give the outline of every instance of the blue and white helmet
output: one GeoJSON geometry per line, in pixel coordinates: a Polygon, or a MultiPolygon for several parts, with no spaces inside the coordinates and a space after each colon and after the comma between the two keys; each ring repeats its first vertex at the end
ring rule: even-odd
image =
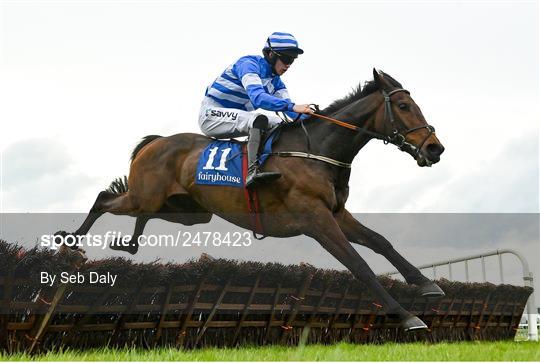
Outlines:
{"type": "Polygon", "coordinates": [[[273,32],[267,39],[265,43],[263,50],[269,49],[277,52],[282,51],[293,52],[297,54],[302,54],[305,52],[299,48],[298,43],[296,39],[292,34],[283,32],[273,32]]]}

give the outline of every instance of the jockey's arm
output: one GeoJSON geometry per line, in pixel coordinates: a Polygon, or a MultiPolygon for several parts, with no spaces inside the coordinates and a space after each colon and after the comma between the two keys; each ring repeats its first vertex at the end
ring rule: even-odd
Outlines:
{"type": "MultiPolygon", "coordinates": [[[[280,81],[278,85],[279,89],[275,91],[274,95],[278,97],[286,100],[292,102],[288,93],[288,91],[284,84],[280,81]]],[[[285,111],[284,113],[290,118],[293,120],[296,120],[299,114],[299,113],[292,111],[285,111]]],[[[303,120],[308,118],[310,116],[307,114],[303,114],[302,113],[298,120],[303,120]]]]}
{"type": "Polygon", "coordinates": [[[248,59],[242,59],[234,65],[233,69],[237,74],[243,86],[246,90],[251,102],[256,109],[260,108],[271,111],[293,111],[294,104],[290,99],[286,99],[272,95],[266,92],[263,86],[262,81],[258,73],[259,71],[259,65],[248,59]]]}
{"type": "MultiPolygon", "coordinates": [[[[269,94],[262,85],[262,81],[258,73],[258,65],[250,60],[240,60],[233,67],[241,81],[243,86],[246,90],[251,102],[256,109],[260,108],[271,111],[283,112],[291,119],[296,120],[298,116],[298,112],[294,112],[296,107],[302,109],[291,101],[287,90],[283,82],[279,79],[275,86],[274,95],[269,94]]],[[[299,119],[306,119],[310,115],[302,114],[299,119]]]]}
{"type": "Polygon", "coordinates": [[[294,103],[289,99],[280,98],[272,95],[266,92],[258,75],[253,73],[248,73],[242,77],[242,83],[245,88],[250,99],[256,109],[260,108],[271,111],[293,111],[294,103]]]}

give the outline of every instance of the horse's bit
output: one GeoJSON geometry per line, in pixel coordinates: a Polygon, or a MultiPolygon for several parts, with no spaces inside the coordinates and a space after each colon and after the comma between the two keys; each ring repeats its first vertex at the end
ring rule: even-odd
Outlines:
{"type": "MultiPolygon", "coordinates": [[[[388,122],[393,128],[390,136],[367,130],[367,124],[363,127],[359,127],[355,125],[316,113],[311,114],[314,116],[320,118],[349,129],[366,134],[381,140],[386,144],[390,143],[397,146],[401,151],[411,151],[416,159],[418,156],[422,147],[430,136],[435,132],[435,128],[428,124],[411,128],[407,128],[401,121],[399,126],[394,117],[392,109],[392,103],[390,97],[394,94],[400,92],[411,93],[407,90],[399,88],[388,92],[381,90],[385,104],[385,129],[388,122]],[[423,128],[428,129],[428,134],[422,141],[419,146],[412,144],[405,139],[408,134],[423,128]]],[[[351,164],[343,162],[322,156],[309,153],[284,151],[272,153],[273,155],[289,157],[300,157],[314,159],[329,163],[340,167],[351,168],[351,164]]],[[[308,141],[308,152],[309,150],[309,139],[307,132],[302,122],[302,125],[308,141]]],[[[318,105],[312,104],[315,111],[319,111],[318,105]]],[[[300,114],[295,120],[299,118],[300,114]]]]}
{"type": "Polygon", "coordinates": [[[393,127],[392,134],[388,136],[380,134],[384,143],[386,144],[390,143],[396,145],[401,150],[409,150],[414,153],[414,157],[417,158],[421,149],[429,137],[435,132],[435,128],[428,124],[407,129],[403,123],[400,124],[401,133],[398,129],[398,125],[395,120],[391,105],[391,101],[390,96],[399,92],[403,92],[410,94],[406,89],[395,89],[388,93],[383,90],[381,91],[383,95],[385,104],[385,120],[389,122],[393,127]],[[428,130],[427,136],[423,139],[419,146],[417,146],[406,141],[406,136],[410,133],[425,128],[428,130]]]}

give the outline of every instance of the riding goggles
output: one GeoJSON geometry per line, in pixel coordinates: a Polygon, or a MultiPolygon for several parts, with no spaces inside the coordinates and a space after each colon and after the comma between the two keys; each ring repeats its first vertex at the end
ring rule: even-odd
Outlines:
{"type": "Polygon", "coordinates": [[[271,47],[269,37],[267,40],[268,48],[277,55],[277,56],[285,65],[289,65],[293,63],[297,56],[296,54],[293,55],[281,52],[271,47]]]}
{"type": "Polygon", "coordinates": [[[296,57],[291,56],[286,54],[281,54],[283,53],[276,52],[277,57],[286,65],[289,65],[293,63],[296,58],[296,57]]]}

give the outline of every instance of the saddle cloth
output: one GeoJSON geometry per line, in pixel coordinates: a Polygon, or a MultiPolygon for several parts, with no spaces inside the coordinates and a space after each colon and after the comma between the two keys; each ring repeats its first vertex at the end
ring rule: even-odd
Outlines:
{"type": "MultiPolygon", "coordinates": [[[[247,174],[247,161],[242,159],[247,159],[247,154],[245,150],[246,141],[242,142],[233,139],[229,140],[220,140],[214,139],[202,152],[198,162],[195,181],[196,184],[205,185],[245,187],[245,177],[247,174]]],[[[276,138],[279,132],[272,132],[264,142],[264,147],[259,158],[260,165],[262,166],[269,156],[272,151],[272,145],[276,138]]]]}

